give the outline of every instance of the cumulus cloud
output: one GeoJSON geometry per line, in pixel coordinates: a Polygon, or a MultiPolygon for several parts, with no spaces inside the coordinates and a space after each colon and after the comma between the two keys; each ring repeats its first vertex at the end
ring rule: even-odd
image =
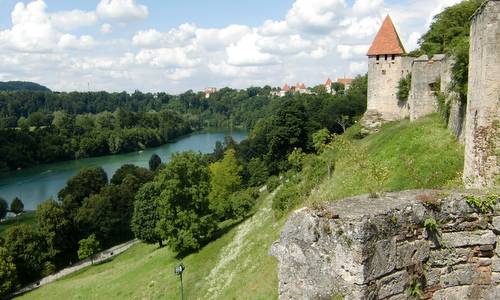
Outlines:
{"type": "Polygon", "coordinates": [[[279,62],[277,57],[269,53],[264,52],[257,46],[258,36],[257,34],[248,34],[243,37],[236,43],[229,46],[226,50],[228,57],[228,63],[232,65],[239,66],[248,66],[269,65],[276,64],[279,62]]]}
{"type": "Polygon", "coordinates": [[[69,11],[64,11],[51,14],[50,17],[53,25],[60,30],[70,30],[82,27],[91,26],[97,23],[97,16],[94,11],[90,12],[79,10],[73,10],[69,11]]]}
{"type": "Polygon", "coordinates": [[[100,32],[103,34],[108,34],[112,33],[112,25],[107,23],[103,23],[105,24],[102,24],[100,28],[100,32]]]}
{"type": "Polygon", "coordinates": [[[96,8],[96,12],[99,18],[106,19],[110,19],[124,22],[147,18],[149,14],[147,6],[141,4],[137,4],[134,0],[101,0],[96,8]]]}
{"type": "Polygon", "coordinates": [[[149,16],[148,8],[137,0],[101,0],[94,11],[71,10],[47,13],[47,4],[42,0],[33,0],[27,4],[17,3],[11,12],[12,26],[0,31],[0,54],[1,76],[4,80],[17,79],[35,80],[59,90],[87,90],[89,82],[91,89],[164,91],[179,92],[189,89],[199,89],[207,85],[241,87],[269,84],[280,87],[283,83],[305,82],[309,86],[323,82],[328,77],[354,76],[367,71],[366,52],[386,13],[390,13],[404,42],[405,48],[409,50],[414,48],[421,32],[426,32],[431,15],[460,0],[423,0],[416,2],[404,0],[404,4],[380,0],[295,0],[283,19],[268,20],[257,26],[234,24],[217,28],[207,28],[187,23],[172,28],[142,27],[137,23],[131,26],[128,21],[140,20],[149,16]],[[100,31],[99,39],[88,35],[100,31]]]}

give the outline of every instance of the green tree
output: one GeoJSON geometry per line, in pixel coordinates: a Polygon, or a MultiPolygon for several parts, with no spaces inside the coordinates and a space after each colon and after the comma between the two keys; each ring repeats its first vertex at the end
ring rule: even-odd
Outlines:
{"type": "Polygon", "coordinates": [[[86,258],[90,257],[92,265],[94,262],[95,256],[100,250],[100,244],[98,240],[96,238],[95,234],[92,234],[86,238],[79,241],[78,258],[82,260],[86,258]]]}
{"type": "Polygon", "coordinates": [[[237,191],[241,188],[241,179],[240,172],[242,171],[242,167],[238,163],[235,157],[235,150],[230,149],[225,152],[224,158],[221,162],[216,162],[210,165],[210,170],[211,174],[210,181],[211,190],[209,195],[210,205],[211,209],[215,211],[219,218],[231,218],[231,205],[229,197],[231,194],[237,191]]]}
{"type": "Polygon", "coordinates": [[[49,121],[46,114],[42,112],[34,112],[29,115],[27,120],[30,126],[36,127],[36,128],[48,125],[49,121]]]}
{"type": "Polygon", "coordinates": [[[47,257],[45,242],[39,232],[32,227],[26,224],[21,224],[10,227],[6,232],[5,237],[5,244],[9,254],[14,260],[19,278],[22,282],[20,283],[27,283],[35,279],[41,275],[42,266],[47,257]]]}
{"type": "Polygon", "coordinates": [[[255,205],[256,200],[252,196],[248,190],[240,191],[234,193],[230,196],[230,200],[232,212],[232,215],[237,218],[242,218],[247,216],[255,205]]]}
{"type": "Polygon", "coordinates": [[[332,87],[335,92],[335,93],[339,94],[343,94],[345,90],[345,85],[341,83],[337,82],[333,82],[332,85],[332,87]]]}
{"type": "Polygon", "coordinates": [[[152,155],[149,161],[149,169],[152,171],[156,171],[160,166],[162,162],[160,157],[159,157],[156,153],[152,155]]]}
{"type": "Polygon", "coordinates": [[[58,258],[62,255],[63,259],[74,247],[77,241],[72,234],[72,226],[71,222],[66,215],[62,204],[52,199],[48,199],[37,206],[36,214],[38,227],[41,234],[47,243],[49,256],[58,258]]]}
{"type": "Polygon", "coordinates": [[[252,186],[256,186],[264,184],[269,176],[269,171],[264,161],[258,157],[254,157],[249,161],[247,165],[247,169],[249,174],[248,185],[252,186]]]}
{"type": "Polygon", "coordinates": [[[6,296],[10,292],[16,287],[17,283],[17,276],[16,267],[13,261],[13,258],[9,254],[6,248],[0,246],[0,297],[6,296]]]}
{"type": "Polygon", "coordinates": [[[101,241],[107,241],[113,239],[113,232],[117,223],[119,222],[118,216],[114,214],[112,201],[108,195],[94,194],[84,200],[83,204],[78,210],[75,220],[79,230],[85,234],[96,234],[101,241]]]}
{"type": "Polygon", "coordinates": [[[158,243],[161,248],[163,245],[162,240],[156,226],[159,220],[158,207],[156,201],[161,192],[161,190],[156,183],[152,182],[144,184],[136,194],[134,202],[134,210],[131,224],[133,233],[134,233],[135,237],[144,242],[149,244],[158,243]]]}
{"type": "Polygon", "coordinates": [[[288,157],[288,161],[290,164],[293,170],[297,171],[295,172],[300,172],[302,168],[302,165],[305,155],[302,150],[301,148],[297,148],[293,150],[288,157]]]}
{"type": "Polygon", "coordinates": [[[21,130],[25,131],[29,131],[30,127],[28,119],[25,117],[23,116],[18,119],[18,126],[21,130]]]}
{"type": "Polygon", "coordinates": [[[171,162],[161,172],[158,179],[162,192],[157,200],[160,220],[157,225],[161,236],[172,250],[182,255],[198,249],[205,243],[210,240],[217,226],[216,222],[209,207],[208,195],[210,188],[210,174],[207,163],[202,154],[193,152],[173,154],[171,162]]]}
{"type": "Polygon", "coordinates": [[[20,198],[16,197],[12,200],[12,201],[10,205],[10,211],[15,214],[17,215],[24,211],[24,205],[20,198]]]}
{"type": "Polygon", "coordinates": [[[324,128],[315,132],[312,136],[313,146],[315,149],[317,153],[322,153],[330,139],[330,133],[328,129],[324,128]]]}
{"type": "Polygon", "coordinates": [[[6,200],[0,197],[0,220],[6,217],[6,215],[8,211],[8,204],[6,200]]]}

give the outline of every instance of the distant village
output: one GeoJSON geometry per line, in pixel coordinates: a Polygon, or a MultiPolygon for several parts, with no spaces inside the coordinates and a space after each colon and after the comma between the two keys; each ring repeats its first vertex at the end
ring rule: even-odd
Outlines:
{"type": "MultiPolygon", "coordinates": [[[[279,97],[283,97],[289,94],[316,94],[311,87],[306,87],[305,83],[298,83],[292,86],[285,84],[280,88],[274,88],[270,95],[279,97]]],[[[335,86],[340,87],[340,90],[348,90],[350,87],[353,80],[352,78],[338,78],[336,82],[333,82],[329,77],[322,86],[325,88],[326,93],[334,95],[338,92],[339,88],[336,89],[335,86]]],[[[210,98],[210,95],[217,92],[217,88],[213,87],[208,87],[203,90],[206,99],[210,98]]]]}

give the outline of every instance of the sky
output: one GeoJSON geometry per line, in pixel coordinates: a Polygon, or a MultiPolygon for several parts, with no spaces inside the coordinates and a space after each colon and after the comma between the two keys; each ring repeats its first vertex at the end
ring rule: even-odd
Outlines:
{"type": "Polygon", "coordinates": [[[434,15],[460,0],[253,0],[249,1],[221,0],[42,0],[25,1],[0,0],[0,81],[18,80],[38,82],[56,91],[132,91],[180,93],[190,89],[197,91],[207,87],[220,87],[245,88],[251,86],[279,86],[301,82],[311,86],[323,83],[327,78],[352,77],[367,72],[366,53],[385,16],[390,14],[407,51],[414,49],[420,36],[427,31],[434,15]]]}

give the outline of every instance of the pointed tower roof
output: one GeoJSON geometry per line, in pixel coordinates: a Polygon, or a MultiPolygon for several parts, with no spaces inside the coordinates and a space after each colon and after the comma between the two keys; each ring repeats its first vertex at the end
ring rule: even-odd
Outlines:
{"type": "Polygon", "coordinates": [[[405,51],[397,32],[391,19],[389,15],[385,19],[383,23],[369,49],[367,54],[368,56],[390,54],[404,54],[405,51]]]}
{"type": "Polygon", "coordinates": [[[332,83],[332,81],[329,77],[325,83],[326,86],[330,86],[332,83]]]}

